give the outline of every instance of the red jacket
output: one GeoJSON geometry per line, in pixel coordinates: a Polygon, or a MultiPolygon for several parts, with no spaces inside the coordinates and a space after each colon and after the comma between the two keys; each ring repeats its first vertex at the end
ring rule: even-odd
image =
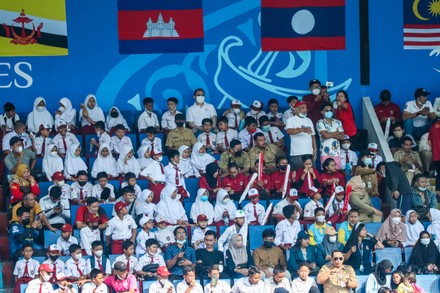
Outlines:
{"type": "Polygon", "coordinates": [[[235,194],[239,194],[243,192],[246,187],[248,183],[248,179],[244,174],[238,173],[237,177],[233,178],[229,175],[224,177],[221,184],[222,188],[230,187],[233,190],[235,194]]]}
{"type": "MultiPolygon", "coordinates": [[[[265,189],[268,191],[274,189],[270,175],[263,173],[262,180],[264,184],[263,185],[264,189],[265,189]]],[[[258,176],[252,185],[251,188],[255,188],[259,191],[263,189],[258,185],[258,176]]],[[[248,179],[249,181],[252,176],[253,175],[250,175],[249,174],[248,179]]]]}
{"type": "MultiPolygon", "coordinates": [[[[273,187],[278,193],[282,187],[283,189],[285,180],[286,172],[276,171],[277,172],[273,172],[271,176],[273,187]]],[[[293,173],[291,170],[290,172],[287,186],[288,192],[291,187],[292,183],[292,177],[293,173]]]]}
{"type": "Polygon", "coordinates": [[[325,186],[324,183],[325,180],[329,180],[335,178],[339,179],[339,184],[337,185],[344,187],[345,190],[345,187],[346,181],[345,177],[341,171],[338,170],[332,174],[325,172],[320,175],[324,190],[322,195],[331,196],[334,190],[332,190],[332,186],[331,185],[325,186]]]}
{"type": "MultiPolygon", "coordinates": [[[[304,169],[302,168],[297,170],[296,174],[295,187],[298,191],[300,193],[304,194],[308,196],[310,192],[310,190],[308,184],[308,179],[307,174],[304,178],[304,180],[301,180],[301,177],[304,171],[304,169]]],[[[314,172],[316,176],[316,180],[311,184],[316,188],[320,190],[321,186],[321,180],[320,175],[317,169],[313,167],[314,172]]]]}
{"type": "Polygon", "coordinates": [[[209,198],[216,198],[216,192],[214,192],[214,189],[220,188],[221,186],[220,176],[217,177],[217,185],[213,188],[212,188],[209,186],[207,181],[205,177],[203,175],[199,180],[199,188],[203,188],[208,190],[209,194],[209,198]]]}
{"type": "MultiPolygon", "coordinates": [[[[10,185],[11,197],[10,204],[12,205],[21,201],[22,201],[23,193],[23,191],[21,191],[20,186],[18,183],[13,183],[10,185]]],[[[37,183],[33,184],[35,185],[30,186],[30,191],[37,197],[38,197],[40,193],[40,189],[37,183]]]]}

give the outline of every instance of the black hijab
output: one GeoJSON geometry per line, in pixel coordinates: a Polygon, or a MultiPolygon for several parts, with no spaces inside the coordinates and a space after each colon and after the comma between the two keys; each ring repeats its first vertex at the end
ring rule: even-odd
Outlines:
{"type": "Polygon", "coordinates": [[[359,234],[361,231],[365,226],[366,225],[362,223],[358,223],[354,228],[344,248],[343,252],[346,253],[354,246],[357,246],[358,242],[358,238],[359,234]]]}
{"type": "Polygon", "coordinates": [[[436,264],[438,267],[440,263],[440,253],[435,244],[431,239],[430,243],[427,245],[422,244],[420,240],[423,235],[429,235],[428,231],[422,231],[419,235],[419,239],[416,243],[412,251],[410,259],[410,264],[421,268],[431,263],[436,264]]]}
{"type": "Polygon", "coordinates": [[[213,176],[219,169],[218,164],[215,162],[210,162],[206,167],[206,172],[205,177],[207,181],[209,187],[213,189],[217,187],[218,185],[218,179],[213,176]]]}
{"type": "Polygon", "coordinates": [[[393,265],[389,260],[382,260],[382,261],[378,263],[374,270],[373,274],[375,277],[379,285],[381,286],[385,285],[387,280],[386,279],[387,274],[386,270],[391,269],[392,271],[393,265]]]}

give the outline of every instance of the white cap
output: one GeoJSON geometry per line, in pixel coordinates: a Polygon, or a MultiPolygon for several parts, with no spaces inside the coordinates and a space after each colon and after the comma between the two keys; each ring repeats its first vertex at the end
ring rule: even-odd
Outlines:
{"type": "Polygon", "coordinates": [[[244,214],[243,210],[237,210],[235,213],[234,218],[240,218],[245,217],[245,212],[244,214]]]}
{"type": "Polygon", "coordinates": [[[236,99],[234,99],[231,104],[232,106],[237,105],[241,106],[241,104],[240,100],[236,99]]]}
{"type": "Polygon", "coordinates": [[[369,143],[368,145],[368,149],[371,150],[378,150],[378,145],[375,143],[369,143]]]}
{"type": "Polygon", "coordinates": [[[56,126],[57,128],[61,126],[67,126],[67,123],[63,120],[61,119],[57,121],[56,126]]]}
{"type": "Polygon", "coordinates": [[[151,153],[150,152],[151,156],[160,154],[164,153],[162,152],[162,148],[158,146],[154,146],[154,147],[151,151],[150,149],[151,153]]]}
{"type": "Polygon", "coordinates": [[[289,191],[289,197],[298,197],[298,193],[297,189],[293,188],[292,187],[289,191]]]}
{"type": "Polygon", "coordinates": [[[142,227],[144,227],[142,226],[151,220],[148,216],[147,216],[144,215],[139,221],[139,225],[142,227]]]}
{"type": "Polygon", "coordinates": [[[259,196],[259,193],[257,189],[253,188],[249,190],[248,195],[249,198],[253,198],[259,196]]]}
{"type": "Polygon", "coordinates": [[[60,247],[56,244],[53,244],[48,247],[48,252],[53,252],[57,251],[59,252],[61,251],[60,247]]]}
{"type": "Polygon", "coordinates": [[[252,107],[254,107],[258,109],[262,108],[262,103],[260,101],[256,100],[254,100],[252,104],[252,107]]]}
{"type": "Polygon", "coordinates": [[[341,186],[336,186],[335,190],[335,194],[337,194],[343,192],[344,192],[344,188],[341,186]]]}
{"type": "Polygon", "coordinates": [[[64,273],[60,272],[61,273],[56,274],[56,277],[57,281],[61,281],[67,279],[67,277],[64,273]]]}
{"type": "Polygon", "coordinates": [[[350,140],[350,137],[349,136],[345,134],[346,135],[344,135],[342,140],[350,140]]]}
{"type": "Polygon", "coordinates": [[[155,219],[156,223],[158,223],[163,222],[168,220],[162,216],[157,216],[155,219]]]}

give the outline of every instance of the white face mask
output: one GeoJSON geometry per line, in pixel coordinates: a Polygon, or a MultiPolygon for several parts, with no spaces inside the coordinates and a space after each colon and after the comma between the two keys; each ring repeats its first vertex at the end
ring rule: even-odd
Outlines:
{"type": "Polygon", "coordinates": [[[325,216],[323,215],[319,215],[321,216],[317,216],[316,219],[318,222],[323,223],[325,220],[325,216]]]}
{"type": "Polygon", "coordinates": [[[97,137],[100,138],[101,137],[101,133],[100,132],[96,132],[97,137]]]}
{"type": "Polygon", "coordinates": [[[161,156],[156,160],[159,162],[161,162],[163,159],[163,157],[161,156]]]}
{"type": "Polygon", "coordinates": [[[307,113],[298,113],[298,115],[300,118],[304,118],[307,117],[307,113]]]}
{"type": "Polygon", "coordinates": [[[62,180],[60,181],[56,184],[60,187],[64,186],[65,182],[66,181],[62,180]]]}
{"type": "Polygon", "coordinates": [[[250,111],[252,115],[256,115],[258,112],[259,111],[253,110],[250,111]]]}
{"type": "Polygon", "coordinates": [[[126,200],[130,203],[134,202],[135,199],[134,198],[130,198],[126,200]]]}
{"type": "Polygon", "coordinates": [[[196,96],[196,102],[200,104],[203,103],[204,103],[205,99],[205,96],[196,96]]]}
{"type": "Polygon", "coordinates": [[[80,260],[82,258],[82,254],[80,253],[76,254],[74,254],[74,258],[77,260],[80,260]]]}
{"type": "Polygon", "coordinates": [[[229,198],[225,198],[227,199],[223,199],[223,203],[226,204],[229,202],[229,198]]]}
{"type": "Polygon", "coordinates": [[[329,236],[329,240],[331,243],[335,243],[337,238],[337,236],[335,235],[331,236],[329,236]]]}
{"type": "Polygon", "coordinates": [[[95,251],[94,253],[97,257],[101,257],[103,254],[103,250],[97,250],[99,251],[95,251]]]}
{"type": "Polygon", "coordinates": [[[430,242],[430,238],[423,238],[419,241],[424,245],[428,245],[430,242]]]}
{"type": "Polygon", "coordinates": [[[23,151],[23,147],[21,146],[16,148],[15,147],[15,151],[21,153],[23,151]]]}
{"type": "Polygon", "coordinates": [[[40,113],[41,112],[45,110],[45,107],[43,106],[38,106],[37,109],[40,113]]]}
{"type": "Polygon", "coordinates": [[[62,106],[61,105],[58,109],[60,112],[64,112],[66,108],[62,106]]]}
{"type": "Polygon", "coordinates": [[[348,150],[350,148],[351,144],[347,143],[343,143],[345,144],[342,144],[342,148],[345,150],[348,150]]]}
{"type": "Polygon", "coordinates": [[[52,157],[56,157],[57,156],[57,152],[55,151],[51,151],[50,154],[52,157]]]}
{"type": "Polygon", "coordinates": [[[241,109],[239,108],[233,108],[232,110],[235,114],[239,114],[241,111],[241,109]]]}
{"type": "Polygon", "coordinates": [[[50,275],[46,274],[42,277],[44,281],[44,282],[48,282],[50,279],[50,275]]]}
{"type": "Polygon", "coordinates": [[[313,95],[315,95],[316,96],[320,94],[321,90],[320,88],[316,88],[312,90],[313,95]]]}
{"type": "Polygon", "coordinates": [[[395,225],[398,225],[401,221],[401,217],[394,217],[393,216],[392,221],[395,225]]]}
{"type": "Polygon", "coordinates": [[[296,213],[296,220],[299,220],[300,218],[300,213],[296,213]]]}

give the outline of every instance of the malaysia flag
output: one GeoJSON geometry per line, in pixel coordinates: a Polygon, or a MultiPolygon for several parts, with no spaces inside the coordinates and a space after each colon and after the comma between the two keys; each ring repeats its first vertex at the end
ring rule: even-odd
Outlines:
{"type": "Polygon", "coordinates": [[[118,21],[119,49],[120,53],[125,54],[164,53],[197,52],[203,51],[204,47],[204,38],[203,19],[202,0],[134,0],[118,0],[118,21]]]}
{"type": "Polygon", "coordinates": [[[440,47],[440,1],[437,1],[403,0],[404,20],[404,49],[424,49],[431,50],[440,47]]]}
{"type": "Polygon", "coordinates": [[[279,0],[261,0],[261,29],[262,51],[290,51],[313,50],[334,50],[345,49],[345,0],[297,0],[293,1],[279,0]]]}

